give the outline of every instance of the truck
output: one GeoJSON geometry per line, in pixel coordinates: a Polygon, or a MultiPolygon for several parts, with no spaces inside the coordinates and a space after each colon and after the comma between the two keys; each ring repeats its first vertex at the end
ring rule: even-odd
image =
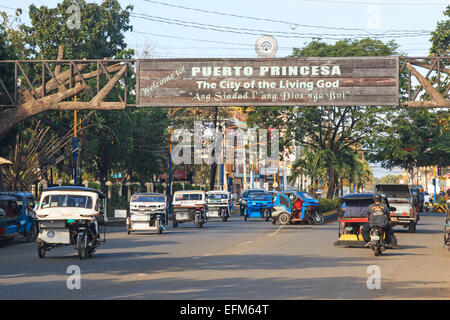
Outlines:
{"type": "Polygon", "coordinates": [[[396,211],[390,211],[391,223],[392,227],[399,225],[403,226],[404,228],[408,228],[408,232],[412,233],[416,231],[416,226],[419,219],[417,209],[410,186],[406,184],[379,184],[375,186],[377,194],[378,192],[386,196],[388,201],[390,205],[396,208],[396,211]]]}

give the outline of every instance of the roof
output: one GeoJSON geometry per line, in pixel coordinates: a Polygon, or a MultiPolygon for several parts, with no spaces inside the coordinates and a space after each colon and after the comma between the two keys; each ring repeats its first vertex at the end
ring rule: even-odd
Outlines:
{"type": "Polygon", "coordinates": [[[17,198],[9,195],[4,194],[0,194],[0,200],[3,201],[8,201],[17,200],[17,198]]]}
{"type": "Polygon", "coordinates": [[[17,192],[9,191],[7,192],[0,192],[0,195],[6,195],[17,198],[26,198],[33,197],[33,195],[31,193],[27,192],[17,192]]]}
{"type": "Polygon", "coordinates": [[[164,196],[164,197],[167,195],[160,193],[134,193],[136,194],[132,194],[132,196],[142,196],[140,195],[145,196],[164,196]]]}
{"type": "Polygon", "coordinates": [[[340,198],[343,200],[356,199],[373,199],[374,193],[351,193],[353,194],[348,194],[340,198]]]}
{"type": "Polygon", "coordinates": [[[60,186],[56,187],[51,187],[44,190],[43,191],[43,192],[50,191],[70,191],[89,192],[93,192],[97,193],[100,197],[106,197],[102,192],[96,189],[83,187],[75,186],[60,186]]]}
{"type": "Polygon", "coordinates": [[[179,191],[174,192],[177,193],[184,193],[188,192],[191,193],[205,193],[205,191],[201,190],[181,190],[179,191]]]}
{"type": "Polygon", "coordinates": [[[231,192],[224,190],[214,190],[206,192],[208,194],[212,194],[216,193],[219,194],[224,193],[228,194],[231,192]]]}

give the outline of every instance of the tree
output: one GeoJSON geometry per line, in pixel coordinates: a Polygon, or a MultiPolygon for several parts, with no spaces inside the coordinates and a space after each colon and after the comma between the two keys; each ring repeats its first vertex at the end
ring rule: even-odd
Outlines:
{"type": "Polygon", "coordinates": [[[430,49],[430,54],[434,55],[443,56],[448,56],[450,53],[450,12],[450,4],[444,12],[445,16],[449,17],[448,19],[437,23],[436,30],[431,33],[432,37],[430,38],[432,45],[430,49]]]}
{"type": "Polygon", "coordinates": [[[415,167],[422,167],[434,165],[439,165],[446,166],[450,165],[450,114],[446,111],[435,112],[431,110],[423,109],[402,109],[391,117],[386,118],[384,123],[377,126],[379,134],[373,136],[370,142],[370,151],[369,156],[372,162],[380,162],[383,168],[391,169],[396,166],[409,170],[415,167]]]}
{"type": "MultiPolygon", "coordinates": [[[[285,133],[280,145],[287,146],[297,143],[306,146],[311,150],[317,153],[321,150],[325,151],[324,160],[328,171],[327,176],[328,183],[327,198],[333,197],[337,185],[336,160],[343,158],[343,154],[353,145],[364,142],[369,135],[373,133],[373,128],[380,118],[379,114],[385,110],[380,107],[297,107],[279,108],[269,107],[265,108],[257,108],[249,114],[249,120],[254,124],[283,128],[285,133]]],[[[396,54],[397,45],[392,41],[386,43],[368,38],[360,40],[345,40],[339,41],[334,44],[328,44],[316,39],[300,49],[295,47],[292,57],[299,57],[368,56],[387,56],[396,54]]]]}

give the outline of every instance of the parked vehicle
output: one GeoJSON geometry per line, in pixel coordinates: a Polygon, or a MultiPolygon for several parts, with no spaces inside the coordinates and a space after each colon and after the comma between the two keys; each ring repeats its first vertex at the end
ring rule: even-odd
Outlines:
{"type": "Polygon", "coordinates": [[[205,191],[193,190],[191,191],[178,191],[174,193],[174,199],[172,203],[173,211],[173,227],[177,228],[179,224],[192,221],[198,228],[202,228],[203,224],[207,222],[206,209],[207,209],[206,200],[206,196],[205,191]]]}
{"type": "Polygon", "coordinates": [[[157,193],[136,193],[138,194],[133,194],[130,200],[130,210],[129,215],[126,220],[127,233],[129,234],[135,231],[156,231],[159,235],[166,229],[168,220],[167,196],[157,193]]]}
{"type": "Polygon", "coordinates": [[[104,231],[102,241],[98,225],[99,219],[103,219],[106,212],[106,196],[97,190],[83,187],[51,187],[43,191],[37,212],[39,228],[39,234],[37,239],[38,245],[38,254],[39,258],[44,258],[47,251],[62,246],[74,245],[80,259],[90,258],[105,239],[105,233],[104,231]]]}
{"type": "Polygon", "coordinates": [[[245,212],[246,207],[247,209],[248,198],[250,194],[255,193],[265,193],[265,190],[263,189],[249,189],[243,193],[239,202],[240,206],[240,215],[243,216],[244,216],[245,212]]]}
{"type": "Polygon", "coordinates": [[[224,222],[228,220],[231,214],[232,206],[232,197],[231,192],[223,191],[210,191],[206,192],[207,202],[207,209],[206,214],[208,218],[220,218],[224,222]]]}
{"type": "Polygon", "coordinates": [[[268,193],[255,192],[249,194],[247,205],[244,216],[244,220],[247,221],[248,218],[258,217],[259,218],[263,218],[268,222],[272,217],[273,206],[272,201],[272,195],[268,193]]]}
{"type": "Polygon", "coordinates": [[[376,187],[376,192],[386,195],[388,201],[390,205],[395,206],[397,210],[395,212],[391,212],[391,225],[393,226],[400,225],[408,229],[411,233],[416,231],[416,227],[418,220],[418,213],[416,209],[416,205],[413,198],[411,190],[409,186],[405,184],[377,184],[376,187]]]}
{"type": "Polygon", "coordinates": [[[17,236],[22,235],[26,238],[27,242],[35,241],[37,234],[37,229],[35,213],[33,209],[35,205],[33,195],[27,192],[0,192],[0,246],[2,246],[13,240],[17,236]]]}
{"type": "MultiPolygon", "coordinates": [[[[363,247],[364,243],[362,233],[363,224],[368,223],[368,209],[370,205],[374,203],[373,199],[374,193],[353,193],[341,197],[339,205],[337,209],[338,219],[338,239],[334,244],[335,246],[354,247],[363,247]]],[[[390,206],[389,202],[386,196],[382,196],[382,203],[386,205],[391,212],[395,212],[396,208],[390,206]]],[[[396,239],[393,239],[393,247],[397,247],[396,239]]]]}
{"type": "Polygon", "coordinates": [[[276,193],[273,205],[272,222],[275,225],[277,221],[281,224],[285,224],[305,222],[312,224],[323,224],[325,219],[322,214],[318,212],[319,205],[319,201],[310,196],[308,193],[294,190],[289,191],[283,191],[276,193]]]}

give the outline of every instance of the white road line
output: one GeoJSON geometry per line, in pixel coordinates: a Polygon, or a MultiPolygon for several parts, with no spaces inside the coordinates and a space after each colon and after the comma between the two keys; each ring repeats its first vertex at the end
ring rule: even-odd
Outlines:
{"type": "Polygon", "coordinates": [[[268,236],[272,236],[279,232],[284,226],[285,225],[281,225],[276,231],[272,233],[267,235],[268,236]]]}

